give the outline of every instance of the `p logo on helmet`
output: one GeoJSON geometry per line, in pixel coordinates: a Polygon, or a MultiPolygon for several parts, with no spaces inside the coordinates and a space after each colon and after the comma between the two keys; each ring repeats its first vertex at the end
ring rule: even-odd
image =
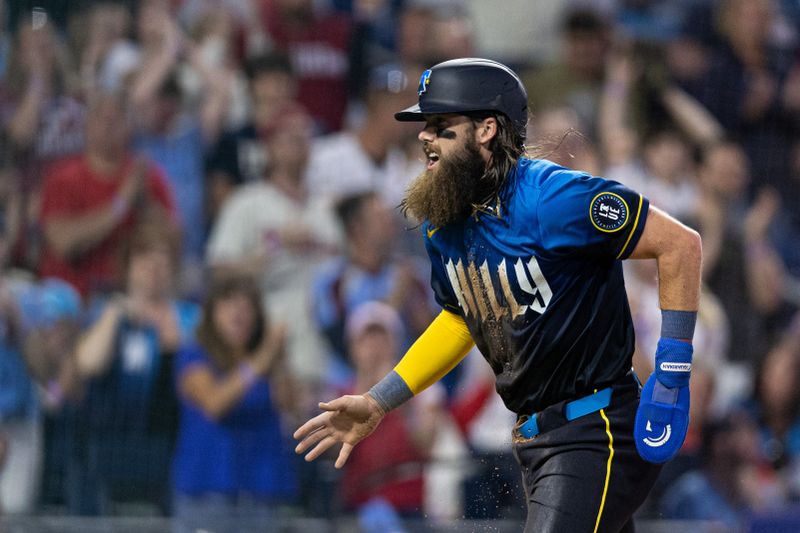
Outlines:
{"type": "Polygon", "coordinates": [[[418,95],[422,95],[427,89],[427,87],[430,83],[431,69],[426,69],[423,73],[420,78],[418,90],[418,95]]]}

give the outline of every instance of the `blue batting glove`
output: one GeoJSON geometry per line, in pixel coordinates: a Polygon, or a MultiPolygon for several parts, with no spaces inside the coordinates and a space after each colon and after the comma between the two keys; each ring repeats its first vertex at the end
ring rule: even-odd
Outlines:
{"type": "Polygon", "coordinates": [[[652,463],[665,463],[677,454],[685,439],[688,428],[690,399],[689,382],[693,349],[691,343],[671,338],[660,338],[656,354],[656,368],[643,387],[634,427],[634,438],[639,455],[645,460],[652,463]]]}

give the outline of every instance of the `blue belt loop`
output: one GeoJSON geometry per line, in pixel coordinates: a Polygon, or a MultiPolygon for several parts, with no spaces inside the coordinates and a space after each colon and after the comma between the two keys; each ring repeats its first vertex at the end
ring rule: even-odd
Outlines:
{"type": "Polygon", "coordinates": [[[533,414],[519,429],[520,434],[525,438],[532,438],[538,435],[539,431],[538,424],[536,418],[536,414],[533,414]]]}
{"type": "MultiPolygon", "coordinates": [[[[571,421],[575,419],[600,410],[607,407],[610,403],[612,392],[612,388],[608,387],[591,395],[569,402],[565,406],[565,417],[567,421],[571,421]]],[[[538,435],[540,431],[538,425],[535,413],[519,428],[520,435],[525,438],[532,438],[538,435]]]]}
{"type": "Polygon", "coordinates": [[[593,394],[573,401],[566,404],[565,413],[566,418],[570,421],[585,415],[603,409],[609,405],[612,391],[610,387],[593,394]]]}

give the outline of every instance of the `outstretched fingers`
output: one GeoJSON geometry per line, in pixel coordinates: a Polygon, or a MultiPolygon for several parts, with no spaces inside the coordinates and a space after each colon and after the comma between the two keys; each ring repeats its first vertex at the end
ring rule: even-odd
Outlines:
{"type": "Polygon", "coordinates": [[[294,432],[293,438],[297,440],[301,440],[305,438],[309,435],[327,426],[327,419],[331,416],[327,413],[322,413],[309,420],[294,432]]]}
{"type": "Polygon", "coordinates": [[[339,469],[343,467],[350,455],[350,454],[354,447],[354,445],[344,442],[340,451],[337,459],[335,463],[335,468],[339,469]]]}
{"type": "Polygon", "coordinates": [[[305,457],[305,460],[309,462],[314,460],[320,456],[332,446],[338,442],[339,442],[335,437],[331,436],[327,436],[319,442],[305,457]]]}
{"type": "Polygon", "coordinates": [[[295,453],[302,454],[312,446],[331,434],[329,428],[322,427],[307,436],[297,445],[295,449],[295,453]]]}

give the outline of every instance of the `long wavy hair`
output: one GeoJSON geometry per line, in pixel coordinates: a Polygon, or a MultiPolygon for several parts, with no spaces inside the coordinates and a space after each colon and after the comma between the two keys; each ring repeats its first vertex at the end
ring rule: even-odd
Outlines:
{"type": "Polygon", "coordinates": [[[238,294],[243,294],[249,299],[255,314],[255,321],[252,332],[247,344],[247,351],[251,353],[258,347],[266,333],[265,326],[266,313],[263,307],[261,295],[257,283],[249,276],[233,271],[223,271],[215,274],[212,278],[211,284],[203,308],[202,318],[196,332],[197,340],[200,345],[205,348],[216,367],[221,370],[226,371],[234,366],[230,348],[218,330],[214,321],[214,312],[216,304],[221,300],[226,299],[238,294]]]}
{"type": "Polygon", "coordinates": [[[494,117],[498,125],[498,131],[490,146],[491,156],[481,180],[482,180],[480,201],[484,203],[490,202],[501,190],[510,176],[520,157],[526,155],[527,151],[525,144],[525,138],[508,116],[494,112],[487,111],[483,112],[471,112],[466,115],[476,124],[490,117],[494,117]]]}

